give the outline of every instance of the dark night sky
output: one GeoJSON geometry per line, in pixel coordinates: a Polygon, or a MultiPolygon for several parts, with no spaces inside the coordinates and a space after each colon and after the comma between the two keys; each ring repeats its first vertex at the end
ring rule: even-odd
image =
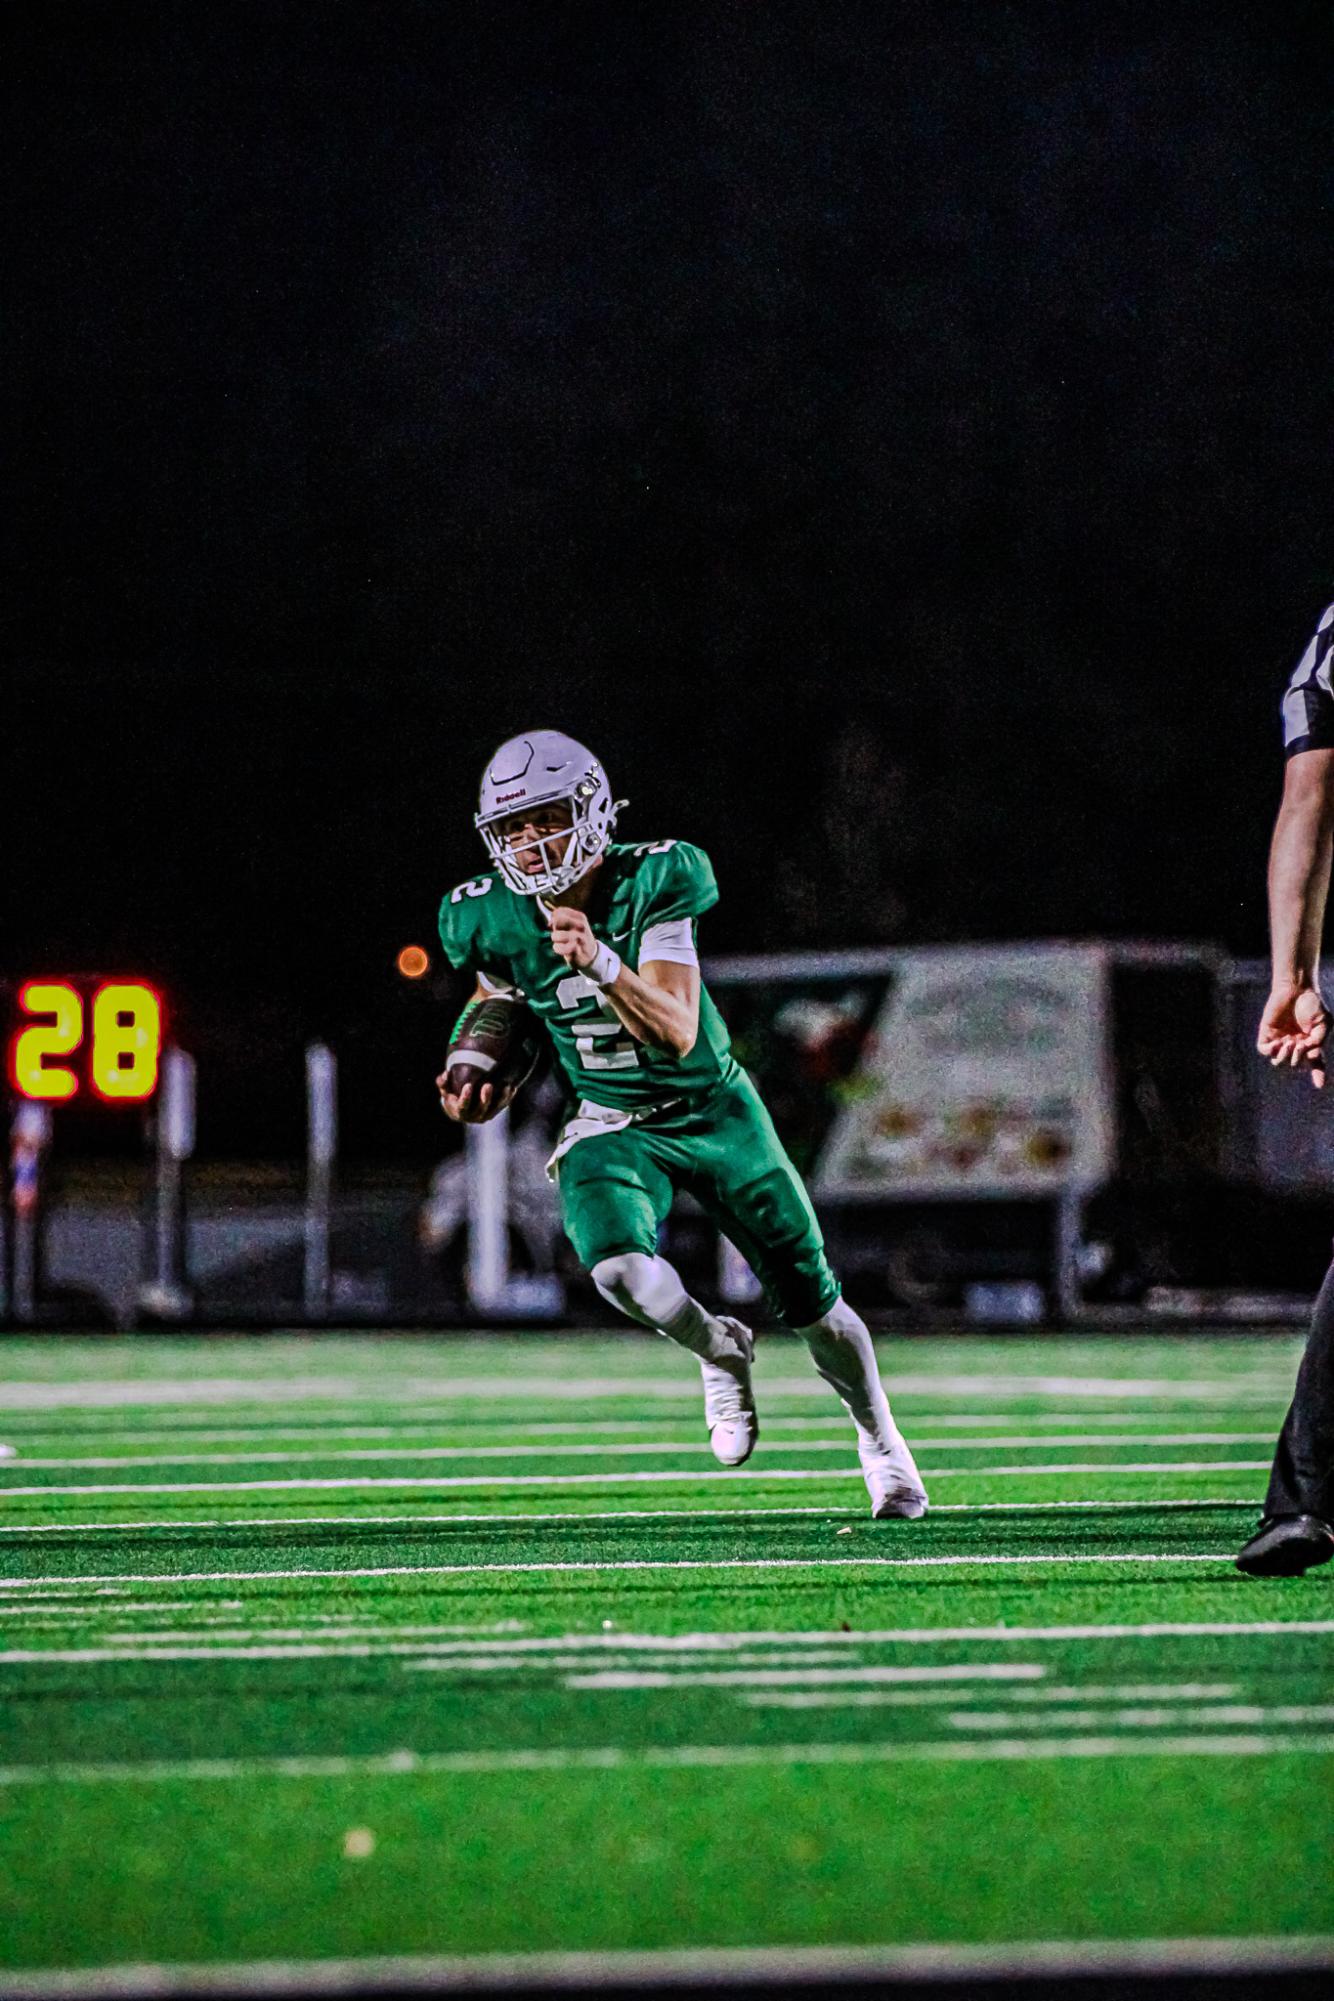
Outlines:
{"type": "Polygon", "coordinates": [[[423,1035],[388,967],[399,943],[429,936],[438,893],[481,863],[470,821],[478,766],[499,738],[536,721],[585,736],[635,803],[628,830],[699,838],[715,854],[725,898],[705,941],[714,948],[1070,933],[1212,937],[1247,952],[1264,948],[1263,852],[1278,785],[1277,696],[1334,577],[1330,548],[1330,8],[1300,0],[1229,4],[611,4],[29,5],[11,9],[10,194],[21,235],[5,339],[14,415],[3,969],[142,965],[163,977],[202,1046],[328,1033],[390,1066],[423,1035]]]}

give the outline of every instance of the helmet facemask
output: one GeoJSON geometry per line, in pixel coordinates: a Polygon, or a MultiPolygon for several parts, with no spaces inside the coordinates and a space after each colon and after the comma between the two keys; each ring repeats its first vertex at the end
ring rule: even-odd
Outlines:
{"type": "Polygon", "coordinates": [[[550,897],[563,895],[599,861],[610,840],[617,810],[607,795],[607,789],[590,775],[579,783],[572,793],[558,794],[483,820],[478,814],[478,830],[505,883],[518,894],[550,897]],[[567,806],[571,816],[570,826],[514,844],[500,830],[505,821],[558,803],[567,806]],[[520,858],[536,849],[540,855],[543,868],[530,872],[521,867],[520,858]]]}

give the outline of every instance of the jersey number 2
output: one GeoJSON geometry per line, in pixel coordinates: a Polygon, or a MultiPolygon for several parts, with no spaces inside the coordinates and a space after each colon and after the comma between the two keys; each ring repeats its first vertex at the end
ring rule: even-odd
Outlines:
{"type": "Polygon", "coordinates": [[[479,877],[458,885],[452,892],[450,898],[451,905],[457,905],[466,897],[472,899],[487,895],[493,887],[494,877],[479,877]]]}
{"type": "Polygon", "coordinates": [[[567,1011],[578,1007],[587,999],[594,999],[605,1019],[584,1021],[572,1026],[581,1067],[589,1071],[605,1072],[639,1067],[638,1045],[622,1023],[602,991],[581,972],[563,979],[557,989],[557,997],[562,1009],[567,1011]]]}

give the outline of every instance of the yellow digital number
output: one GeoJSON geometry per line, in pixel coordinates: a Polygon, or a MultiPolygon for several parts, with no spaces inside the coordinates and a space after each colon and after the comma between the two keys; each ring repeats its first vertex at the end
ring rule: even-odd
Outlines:
{"type": "Polygon", "coordinates": [[[76,1072],[61,1064],[47,1064],[47,1059],[68,1056],[82,1044],[84,1026],[83,1003],[78,991],[63,982],[27,982],[19,989],[19,1005],[26,1014],[54,1017],[49,1021],[40,1021],[21,1029],[12,1044],[10,1070],[15,1089],[26,1098],[44,1101],[62,1101],[71,1098],[79,1088],[76,1072]]]}
{"type": "Polygon", "coordinates": [[[105,1100],[141,1100],[151,1095],[156,1085],[161,1041],[161,1005],[158,995],[148,987],[134,982],[103,985],[94,996],[90,1076],[94,1091],[105,1100]]]}

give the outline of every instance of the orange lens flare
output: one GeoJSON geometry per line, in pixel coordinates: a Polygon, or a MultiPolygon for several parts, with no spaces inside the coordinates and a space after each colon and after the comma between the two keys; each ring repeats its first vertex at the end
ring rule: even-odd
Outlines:
{"type": "Polygon", "coordinates": [[[420,978],[427,972],[430,963],[428,954],[421,946],[413,944],[404,947],[397,956],[396,963],[398,972],[405,978],[414,980],[420,978]]]}

